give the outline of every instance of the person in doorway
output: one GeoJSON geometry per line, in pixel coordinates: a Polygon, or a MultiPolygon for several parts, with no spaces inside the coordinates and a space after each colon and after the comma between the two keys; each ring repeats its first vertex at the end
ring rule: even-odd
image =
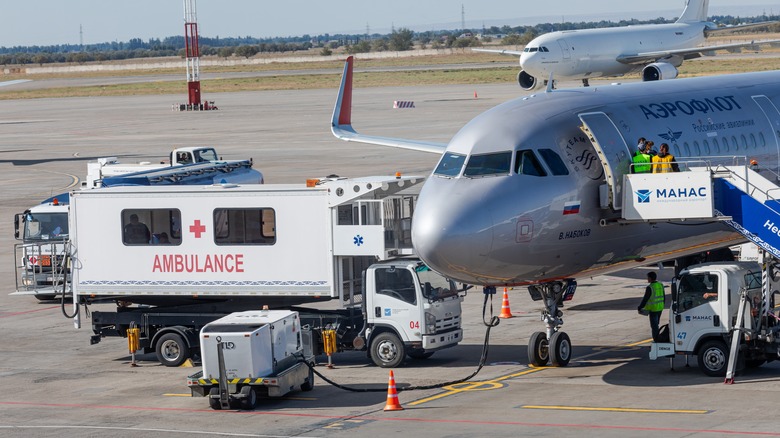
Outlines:
{"type": "Polygon", "coordinates": [[[147,244],[150,242],[151,236],[150,232],[147,226],[139,221],[137,214],[131,214],[129,218],[131,221],[124,226],[124,243],[129,244],[147,244]]]}
{"type": "Polygon", "coordinates": [[[637,309],[640,314],[648,314],[652,336],[654,342],[660,342],[659,333],[659,325],[661,316],[665,303],[665,296],[664,287],[661,283],[657,281],[657,273],[652,271],[647,274],[648,287],[647,285],[644,296],[637,309]]]}
{"type": "Polygon", "coordinates": [[[666,143],[662,143],[658,154],[652,157],[652,173],[661,173],[678,172],[679,168],[674,156],[669,153],[669,145],[666,143]]]}

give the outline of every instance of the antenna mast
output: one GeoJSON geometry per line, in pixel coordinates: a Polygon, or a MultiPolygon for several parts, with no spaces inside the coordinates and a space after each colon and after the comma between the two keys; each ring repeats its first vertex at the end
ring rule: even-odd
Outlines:
{"type": "Polygon", "coordinates": [[[201,99],[199,73],[199,59],[200,55],[196,7],[196,0],[184,0],[185,41],[185,49],[189,104],[193,106],[200,104],[201,99]]]}

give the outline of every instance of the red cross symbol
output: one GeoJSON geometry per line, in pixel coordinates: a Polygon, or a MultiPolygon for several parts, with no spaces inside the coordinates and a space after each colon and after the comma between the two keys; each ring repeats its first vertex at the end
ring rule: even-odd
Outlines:
{"type": "Polygon", "coordinates": [[[200,238],[202,233],[206,232],[206,227],[200,223],[200,220],[195,220],[193,224],[189,227],[189,231],[195,235],[195,238],[200,238]]]}

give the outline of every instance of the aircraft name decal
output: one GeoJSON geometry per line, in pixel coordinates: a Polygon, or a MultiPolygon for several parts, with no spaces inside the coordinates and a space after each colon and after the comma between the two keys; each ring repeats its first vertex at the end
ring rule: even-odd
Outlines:
{"type": "Polygon", "coordinates": [[[672,102],[662,102],[639,106],[646,118],[664,119],[681,115],[707,114],[718,112],[724,112],[742,109],[741,105],[735,100],[734,96],[717,96],[719,97],[700,99],[693,99],[689,101],[680,100],[672,102]]]}

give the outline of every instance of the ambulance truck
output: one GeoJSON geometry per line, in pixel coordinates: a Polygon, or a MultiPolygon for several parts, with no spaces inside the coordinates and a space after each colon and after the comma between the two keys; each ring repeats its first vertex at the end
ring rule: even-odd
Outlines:
{"type": "Polygon", "coordinates": [[[389,176],[348,179],[335,177],[307,180],[305,184],[112,187],[71,193],[70,227],[72,280],[75,325],[80,328],[82,316],[91,315],[94,344],[108,336],[125,336],[130,325],[140,328],[140,349],[155,353],[162,364],[176,366],[199,353],[198,331],[208,323],[233,312],[269,308],[284,309],[306,303],[318,303],[315,307],[300,310],[303,322],[317,332],[333,328],[339,335],[336,348],[365,350],[379,366],[398,366],[406,356],[425,358],[437,350],[455,345],[463,338],[460,321],[462,299],[453,283],[433,272],[412,256],[411,219],[422,177],[389,176]],[[151,238],[134,240],[140,232],[151,238]],[[90,313],[78,310],[93,305],[90,313]]]}

